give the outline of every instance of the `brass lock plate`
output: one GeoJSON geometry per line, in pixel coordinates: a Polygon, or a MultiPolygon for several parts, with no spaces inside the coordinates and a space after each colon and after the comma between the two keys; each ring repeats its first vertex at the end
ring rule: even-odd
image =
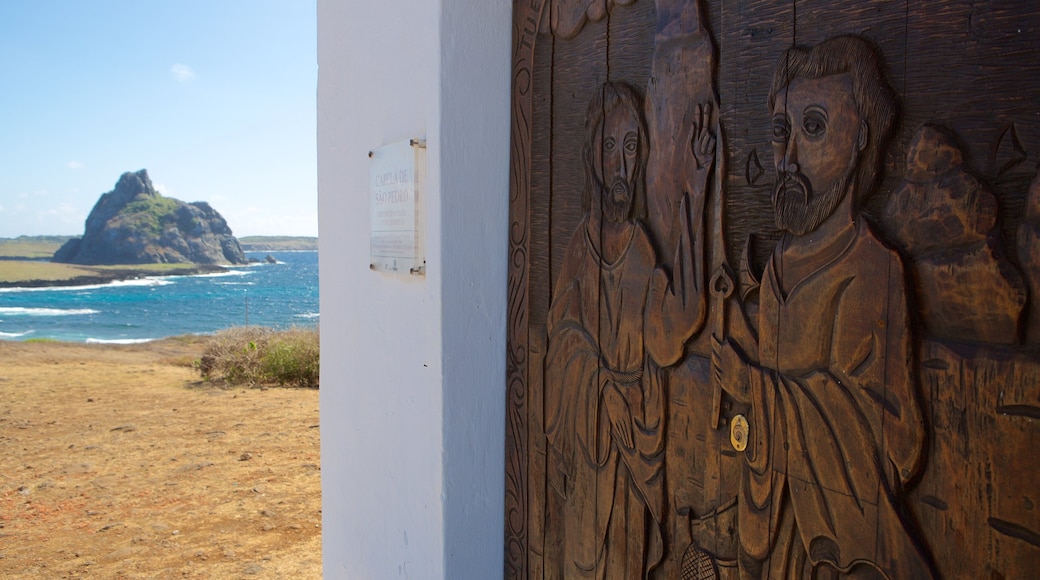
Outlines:
{"type": "Polygon", "coordinates": [[[730,424],[730,440],[731,444],[736,451],[742,452],[747,448],[750,431],[749,423],[744,415],[738,414],[731,419],[730,424]]]}

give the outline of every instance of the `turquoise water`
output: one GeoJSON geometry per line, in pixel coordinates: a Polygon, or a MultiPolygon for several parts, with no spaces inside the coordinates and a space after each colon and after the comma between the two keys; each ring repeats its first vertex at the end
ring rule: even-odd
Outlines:
{"type": "Polygon", "coordinates": [[[31,289],[0,289],[0,340],[44,338],[81,342],[131,343],[184,334],[208,334],[235,325],[252,324],[281,328],[296,326],[316,326],[318,322],[318,252],[248,252],[247,256],[261,260],[269,253],[279,261],[275,264],[264,263],[241,267],[231,267],[227,273],[193,276],[174,276],[125,281],[104,285],[31,289]]]}

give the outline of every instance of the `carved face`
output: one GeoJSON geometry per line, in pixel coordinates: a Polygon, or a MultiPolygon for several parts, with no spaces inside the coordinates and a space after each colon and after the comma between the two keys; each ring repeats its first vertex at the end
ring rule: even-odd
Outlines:
{"type": "Polygon", "coordinates": [[[639,154],[641,146],[638,119],[624,106],[616,106],[606,114],[598,136],[600,146],[593,162],[595,171],[599,180],[604,212],[609,220],[618,223],[628,220],[632,209],[638,172],[639,154]]]}
{"type": "Polygon", "coordinates": [[[852,97],[852,82],[848,73],[813,79],[796,77],[785,90],[778,93],[772,113],[772,141],[777,180],[774,190],[773,201],[778,227],[799,235],[814,231],[829,217],[848,194],[858,155],[866,145],[866,124],[861,120],[852,97]]]}

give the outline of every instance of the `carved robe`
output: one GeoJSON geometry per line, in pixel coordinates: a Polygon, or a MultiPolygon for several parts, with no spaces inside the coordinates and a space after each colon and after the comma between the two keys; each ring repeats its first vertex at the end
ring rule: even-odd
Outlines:
{"type": "Polygon", "coordinates": [[[636,222],[630,226],[628,243],[618,259],[610,264],[601,258],[585,218],[577,229],[568,246],[548,318],[548,350],[546,362],[546,434],[549,447],[549,481],[561,498],[563,572],[564,578],[642,578],[660,561],[663,549],[660,529],[664,508],[663,471],[664,419],[664,396],[660,370],[649,357],[644,342],[644,312],[656,257],[644,228],[636,222]],[[630,429],[630,437],[620,435],[610,420],[621,423],[630,429]]]}
{"type": "Polygon", "coordinates": [[[761,287],[759,365],[750,365],[750,437],[738,510],[739,534],[744,553],[764,563],[763,578],[796,577],[824,561],[843,572],[861,563],[870,563],[890,578],[930,578],[929,566],[911,538],[910,526],[900,505],[901,488],[920,470],[925,441],[922,411],[915,391],[904,273],[899,257],[879,242],[863,219],[797,258],[809,266],[807,275],[782,285],[784,261],[781,242],[769,261],[761,287]]]}

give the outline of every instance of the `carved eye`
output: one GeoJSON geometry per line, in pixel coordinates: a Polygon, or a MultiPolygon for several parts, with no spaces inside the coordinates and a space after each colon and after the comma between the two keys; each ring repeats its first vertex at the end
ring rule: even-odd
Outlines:
{"type": "Polygon", "coordinates": [[[772,140],[779,142],[785,142],[789,136],[790,128],[786,119],[782,117],[777,117],[773,119],[772,132],[772,140]]]}
{"type": "Polygon", "coordinates": [[[609,152],[615,151],[616,145],[616,141],[612,138],[608,138],[604,140],[603,147],[604,151],[609,152]]]}
{"type": "Polygon", "coordinates": [[[805,117],[803,120],[803,129],[807,135],[814,136],[822,135],[825,131],[826,126],[824,118],[817,114],[810,112],[805,117]]]}
{"type": "Polygon", "coordinates": [[[630,138],[625,141],[624,147],[627,154],[632,154],[636,153],[638,145],[638,140],[635,138],[630,138]]]}

